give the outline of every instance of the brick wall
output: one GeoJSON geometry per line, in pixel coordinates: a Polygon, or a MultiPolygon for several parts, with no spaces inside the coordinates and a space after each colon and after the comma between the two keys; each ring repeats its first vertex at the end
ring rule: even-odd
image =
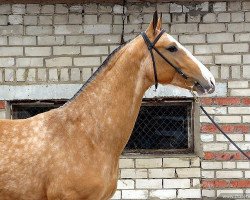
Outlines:
{"type": "MultiPolygon", "coordinates": [[[[92,74],[104,60],[120,43],[122,27],[122,9],[120,5],[89,4],[68,6],[63,4],[50,5],[28,4],[2,4],[0,10],[0,100],[43,98],[55,98],[70,97],[92,74]]],[[[200,60],[206,65],[215,76],[217,83],[216,94],[202,99],[202,102],[206,109],[238,145],[249,154],[250,146],[250,108],[250,89],[249,85],[250,71],[250,55],[249,51],[250,37],[250,2],[244,1],[230,2],[210,2],[182,4],[175,3],[147,4],[134,3],[126,5],[125,32],[125,41],[134,37],[147,27],[155,9],[163,13],[163,25],[166,30],[183,44],[200,60]]],[[[233,146],[214,128],[204,114],[200,111],[200,119],[201,125],[200,136],[202,143],[203,156],[193,155],[176,155],[127,157],[123,156],[120,162],[120,178],[114,199],[185,198],[193,198],[225,196],[229,195],[238,197],[250,195],[250,169],[249,162],[237,152],[233,146]]],[[[0,105],[0,118],[6,118],[5,105],[4,100],[0,105]]],[[[162,90],[158,95],[167,96],[168,92],[162,90]]],[[[179,94],[177,90],[175,94],[179,94]]]]}
{"type": "Polygon", "coordinates": [[[164,158],[160,157],[156,158],[153,156],[129,158],[124,158],[120,159],[120,179],[118,182],[118,189],[113,199],[143,199],[156,198],[165,199],[172,198],[170,199],[183,198],[201,198],[200,181],[201,168],[200,167],[200,159],[196,156],[192,156],[182,155],[184,156],[172,157],[164,156],[164,158]]]}
{"type": "MultiPolygon", "coordinates": [[[[201,139],[203,143],[204,158],[201,164],[203,196],[211,197],[223,195],[226,196],[225,193],[236,193],[235,197],[240,195],[240,197],[245,195],[249,197],[250,187],[249,175],[250,171],[250,163],[238,152],[236,150],[234,146],[228,142],[226,138],[221,134],[218,131],[205,117],[202,121],[201,130],[201,139]]],[[[206,109],[213,115],[215,120],[220,124],[222,128],[236,144],[250,155],[249,149],[250,149],[249,135],[250,131],[249,119],[249,103],[250,99],[247,95],[243,97],[228,95],[231,97],[221,98],[204,98],[202,102],[206,109]]],[[[239,92],[241,89],[241,84],[248,81],[243,79],[238,81],[234,80],[234,81],[228,80],[228,86],[229,94],[234,90],[239,92]]],[[[246,89],[250,87],[247,86],[246,89]]]]}

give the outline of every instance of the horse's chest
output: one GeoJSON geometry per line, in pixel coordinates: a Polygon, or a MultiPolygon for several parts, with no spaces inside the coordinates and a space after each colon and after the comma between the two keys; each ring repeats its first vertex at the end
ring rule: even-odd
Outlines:
{"type": "Polygon", "coordinates": [[[115,161],[111,163],[109,162],[105,163],[104,161],[103,165],[99,165],[101,166],[94,173],[98,174],[98,178],[97,179],[99,183],[96,191],[99,189],[99,194],[100,194],[98,198],[97,197],[94,199],[99,199],[100,196],[100,200],[110,199],[116,190],[117,185],[118,171],[118,166],[115,161]]]}
{"type": "MultiPolygon", "coordinates": [[[[116,191],[118,174],[118,168],[116,167],[112,168],[103,166],[104,167],[100,167],[100,169],[98,173],[96,174],[99,174],[99,185],[98,183],[99,189],[100,199],[102,200],[111,198],[114,192],[116,191]]],[[[96,190],[98,188],[97,186],[96,190]]]]}

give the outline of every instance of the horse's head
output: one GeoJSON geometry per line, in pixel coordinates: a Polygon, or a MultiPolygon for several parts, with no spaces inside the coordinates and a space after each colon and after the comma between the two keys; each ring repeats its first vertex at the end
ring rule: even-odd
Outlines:
{"type": "MultiPolygon", "coordinates": [[[[185,48],[177,41],[173,37],[166,33],[161,33],[162,18],[158,19],[157,13],[155,13],[152,21],[146,31],[144,36],[145,44],[149,46],[147,43],[147,37],[152,43],[159,38],[159,40],[154,44],[155,49],[152,49],[154,60],[155,58],[155,63],[158,82],[164,84],[170,84],[189,89],[194,85],[193,89],[199,93],[213,93],[215,89],[215,81],[213,76],[209,70],[199,61],[185,48]],[[159,34],[163,34],[159,37],[159,34]]],[[[154,70],[152,66],[152,58],[149,51],[147,51],[147,56],[144,63],[146,70],[147,77],[153,84],[155,81],[155,75],[154,70]]]]}

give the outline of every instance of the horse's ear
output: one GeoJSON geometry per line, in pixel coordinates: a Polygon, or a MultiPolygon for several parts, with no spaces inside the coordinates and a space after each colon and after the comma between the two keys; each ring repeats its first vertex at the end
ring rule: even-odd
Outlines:
{"type": "Polygon", "coordinates": [[[157,11],[155,11],[153,17],[153,19],[150,24],[146,31],[148,33],[155,34],[157,26],[158,19],[158,15],[157,11]]]}
{"type": "Polygon", "coordinates": [[[161,12],[160,18],[158,20],[156,29],[161,30],[162,28],[162,14],[161,12]]]}

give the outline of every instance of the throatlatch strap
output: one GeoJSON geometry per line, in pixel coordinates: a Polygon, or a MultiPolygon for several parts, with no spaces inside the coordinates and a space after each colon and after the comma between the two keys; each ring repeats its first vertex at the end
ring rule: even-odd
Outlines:
{"type": "Polygon", "coordinates": [[[151,43],[151,42],[145,33],[146,32],[142,32],[141,34],[144,40],[147,45],[148,49],[150,53],[153,65],[154,74],[155,84],[155,89],[157,89],[158,85],[158,79],[157,74],[156,65],[152,49],[154,47],[154,43],[151,43]]]}
{"type": "Polygon", "coordinates": [[[148,49],[150,53],[153,65],[154,74],[155,84],[155,89],[157,89],[158,85],[158,78],[157,73],[155,60],[152,49],[156,49],[154,45],[155,45],[165,31],[163,28],[160,33],[158,35],[153,42],[153,43],[151,42],[145,33],[146,32],[142,32],[141,34],[144,40],[147,45],[148,49]]]}

